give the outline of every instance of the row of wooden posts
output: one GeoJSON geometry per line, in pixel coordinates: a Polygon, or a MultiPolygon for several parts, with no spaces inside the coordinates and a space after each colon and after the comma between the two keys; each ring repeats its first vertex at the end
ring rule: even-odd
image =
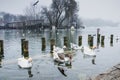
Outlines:
{"type": "MultiPolygon", "coordinates": [[[[21,55],[22,55],[27,58],[29,57],[28,44],[29,44],[28,41],[29,40],[21,39],[21,55]]],[[[100,39],[100,34],[97,34],[97,43],[99,47],[100,40],[101,42],[101,46],[104,47],[104,44],[105,36],[101,36],[101,40],[100,39]]],[[[0,40],[0,58],[4,57],[4,51],[3,40],[0,40]]],[[[94,38],[94,36],[90,35],[88,35],[88,44],[91,48],[93,46],[94,38]]],[[[42,47],[41,50],[44,51],[45,51],[46,47],[46,42],[45,38],[41,38],[42,43],[42,47]]],[[[51,39],[50,42],[50,48],[51,52],[53,49],[53,45],[55,45],[56,44],[55,39],[51,39]]],[[[64,37],[64,44],[67,48],[68,46],[68,37],[64,37]]],[[[79,36],[78,39],[78,45],[81,46],[82,44],[82,36],[79,36]]],[[[111,35],[110,39],[110,43],[113,44],[113,35],[111,35]]]]}

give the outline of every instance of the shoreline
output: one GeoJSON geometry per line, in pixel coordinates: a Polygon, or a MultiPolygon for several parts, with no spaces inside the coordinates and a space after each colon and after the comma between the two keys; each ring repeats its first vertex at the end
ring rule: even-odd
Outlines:
{"type": "Polygon", "coordinates": [[[120,80],[120,63],[116,65],[106,71],[102,73],[97,75],[97,76],[92,77],[86,80],[120,80]]]}

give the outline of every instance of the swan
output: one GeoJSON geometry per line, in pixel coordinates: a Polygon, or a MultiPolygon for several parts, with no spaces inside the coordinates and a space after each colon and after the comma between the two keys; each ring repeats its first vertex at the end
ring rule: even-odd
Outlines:
{"type": "Polygon", "coordinates": [[[82,46],[83,52],[84,54],[92,56],[96,56],[96,54],[94,50],[89,48],[89,47],[84,46],[83,48],[82,46]]]}
{"type": "MultiPolygon", "coordinates": [[[[65,56],[64,51],[64,49],[62,48],[58,48],[60,47],[53,46],[53,57],[54,61],[65,63],[64,62],[70,61],[70,58],[65,56]]],[[[65,49],[65,46],[64,47],[65,49]]]]}
{"type": "Polygon", "coordinates": [[[59,47],[56,47],[54,44],[53,48],[53,52],[62,53],[64,53],[64,49],[59,47]]]}
{"type": "Polygon", "coordinates": [[[32,66],[32,58],[29,58],[27,59],[23,57],[22,58],[18,58],[18,66],[21,68],[31,68],[32,66]]]}
{"type": "Polygon", "coordinates": [[[77,45],[78,44],[70,43],[72,49],[74,50],[78,50],[82,49],[82,47],[77,45]]]}

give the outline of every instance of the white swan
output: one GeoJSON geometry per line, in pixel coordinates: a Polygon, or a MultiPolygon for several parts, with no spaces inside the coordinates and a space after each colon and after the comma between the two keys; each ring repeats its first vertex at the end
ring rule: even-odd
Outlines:
{"type": "Polygon", "coordinates": [[[21,68],[31,68],[32,66],[32,58],[25,59],[23,56],[22,58],[18,58],[18,66],[21,68]]]}
{"type": "MultiPolygon", "coordinates": [[[[70,58],[65,56],[64,51],[64,49],[62,48],[58,48],[60,47],[53,46],[53,58],[54,60],[60,62],[64,62],[62,63],[69,61],[70,59],[70,58]]],[[[65,49],[65,46],[64,47],[65,49]]]]}
{"type": "Polygon", "coordinates": [[[78,44],[70,43],[72,49],[74,50],[78,50],[82,49],[82,47],[77,45],[78,44]]]}
{"type": "Polygon", "coordinates": [[[64,53],[64,49],[59,47],[53,46],[53,52],[60,53],[64,53]]]}
{"type": "Polygon", "coordinates": [[[94,56],[96,56],[96,54],[94,50],[89,48],[89,47],[84,46],[83,49],[83,53],[87,55],[94,56]]]}

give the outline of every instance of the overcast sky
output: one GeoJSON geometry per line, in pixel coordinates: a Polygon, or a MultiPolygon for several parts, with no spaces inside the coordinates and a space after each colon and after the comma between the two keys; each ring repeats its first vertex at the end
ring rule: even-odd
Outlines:
{"type": "MultiPolygon", "coordinates": [[[[78,3],[80,8],[79,14],[81,18],[91,19],[100,18],[106,20],[111,20],[116,22],[120,22],[120,0],[76,0],[80,3],[78,3]]],[[[36,1],[37,0],[0,0],[0,11],[9,12],[9,13],[18,14],[24,14],[24,12],[23,12],[27,6],[28,6],[36,1]]],[[[39,0],[38,6],[48,5],[47,6],[50,4],[51,0],[39,0]]]]}

